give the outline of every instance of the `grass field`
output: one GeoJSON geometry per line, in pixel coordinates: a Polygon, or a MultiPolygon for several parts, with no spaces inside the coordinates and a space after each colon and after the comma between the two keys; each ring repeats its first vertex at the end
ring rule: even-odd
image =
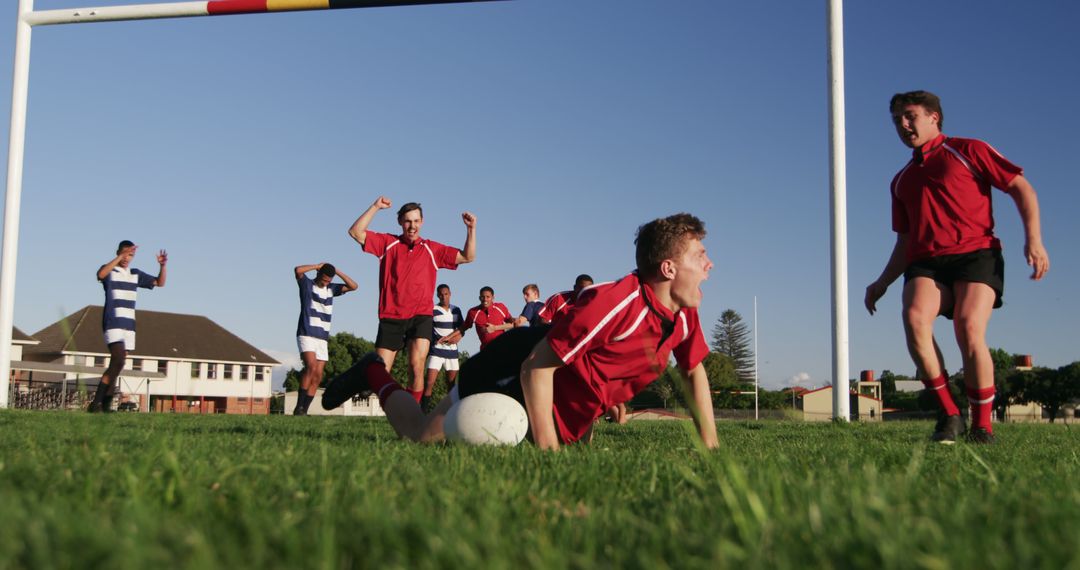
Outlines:
{"type": "Polygon", "coordinates": [[[397,440],[385,421],[364,419],[63,413],[3,411],[0,415],[0,568],[146,567],[403,568],[1080,568],[1080,431],[1061,425],[1004,425],[997,428],[999,444],[989,447],[929,445],[929,422],[837,425],[776,422],[720,424],[721,451],[701,452],[687,423],[637,422],[624,426],[602,426],[592,446],[545,454],[528,445],[507,449],[412,445],[397,440]]]}

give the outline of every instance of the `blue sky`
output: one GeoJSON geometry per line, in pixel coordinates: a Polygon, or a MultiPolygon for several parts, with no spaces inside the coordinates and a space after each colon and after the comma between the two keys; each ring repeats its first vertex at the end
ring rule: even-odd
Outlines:
{"type": "MultiPolygon", "coordinates": [[[[512,310],[521,310],[521,286],[537,281],[544,296],[568,287],[579,272],[610,281],[632,270],[634,230],[647,219],[680,211],[692,211],[708,223],[707,246],[716,265],[706,286],[701,318],[711,327],[723,310],[733,307],[750,323],[757,295],[760,371],[764,386],[819,386],[831,378],[825,1],[722,3],[713,0],[521,0],[512,2],[254,15],[43,27],[34,29],[15,323],[30,334],[84,305],[103,302],[93,273],[125,238],[143,246],[133,265],[153,271],[153,250],[169,249],[169,286],[140,295],[139,308],[205,315],[291,365],[295,360],[296,287],[290,271],[296,264],[332,261],[358,281],[361,289],[335,303],[334,330],[375,337],[377,263],[345,235],[350,223],[380,194],[425,205],[425,237],[460,247],[464,242],[463,209],[478,216],[478,261],[442,275],[462,308],[474,305],[479,287],[489,284],[512,310]]],[[[1080,8],[1075,3],[947,2],[912,1],[902,5],[848,1],[845,12],[851,375],[864,368],[912,374],[899,319],[899,282],[890,289],[873,318],[862,307],[863,288],[879,274],[892,247],[887,184],[909,156],[888,121],[887,101],[894,92],[928,88],[943,97],[946,134],[985,139],[1020,166],[1039,193],[1052,271],[1040,284],[1028,281],[1020,219],[1007,195],[995,193],[998,233],[1006,245],[1006,306],[991,319],[989,343],[1054,367],[1080,359],[1076,215],[1080,204],[1070,167],[1080,154],[1077,113],[1080,8]]],[[[16,9],[11,1],[0,32],[0,77],[11,78],[16,9]]],[[[950,369],[960,368],[949,322],[939,320],[938,333],[950,369]]],[[[38,10],[131,3],[36,0],[38,10]]],[[[383,212],[371,229],[396,232],[393,215],[383,212]]],[[[10,89],[3,88],[0,106],[9,108],[10,89]]],[[[463,346],[476,351],[472,333],[463,346]]]]}

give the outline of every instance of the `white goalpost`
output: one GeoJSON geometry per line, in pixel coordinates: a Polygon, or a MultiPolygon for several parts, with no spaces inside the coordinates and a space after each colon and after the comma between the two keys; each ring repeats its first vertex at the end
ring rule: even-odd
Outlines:
{"type": "MultiPolygon", "coordinates": [[[[19,0],[13,73],[5,206],[0,265],[0,409],[9,407],[15,279],[24,156],[31,39],[33,26],[117,21],[296,11],[478,2],[492,0],[211,0],[104,7],[34,11],[33,0],[19,0]]],[[[845,420],[849,418],[848,376],[847,244],[846,239],[846,169],[843,82],[842,0],[827,0],[829,112],[832,291],[832,323],[834,399],[833,418],[845,420]]]]}

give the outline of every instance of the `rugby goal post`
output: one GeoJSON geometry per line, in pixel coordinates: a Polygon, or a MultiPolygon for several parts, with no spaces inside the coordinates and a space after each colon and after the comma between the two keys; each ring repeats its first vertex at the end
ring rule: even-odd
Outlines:
{"type": "MultiPolygon", "coordinates": [[[[33,0],[19,0],[13,78],[4,223],[0,263],[0,409],[8,407],[17,247],[23,168],[31,36],[32,26],[114,21],[316,10],[496,1],[492,0],[211,0],[104,7],[33,11],[33,0]]],[[[849,414],[848,389],[848,331],[846,211],[846,161],[842,0],[825,0],[827,17],[830,167],[830,206],[832,286],[832,369],[834,386],[833,419],[847,421],[849,414]]]]}

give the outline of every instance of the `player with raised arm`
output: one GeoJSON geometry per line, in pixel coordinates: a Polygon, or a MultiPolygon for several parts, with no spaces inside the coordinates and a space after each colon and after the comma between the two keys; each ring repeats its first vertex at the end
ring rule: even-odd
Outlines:
{"type": "Polygon", "coordinates": [[[88,412],[111,412],[112,400],[116,392],[119,376],[126,362],[127,353],[135,349],[135,307],[138,288],[164,287],[166,282],[167,252],[163,249],[158,252],[159,274],[152,276],[138,269],[130,268],[130,264],[138,248],[132,241],[124,240],[119,243],[116,258],[98,268],[96,276],[101,283],[105,293],[105,303],[103,311],[103,328],[104,340],[110,353],[110,362],[97,387],[94,398],[88,408],[88,412]]]}
{"type": "Polygon", "coordinates": [[[401,228],[401,234],[395,235],[367,230],[376,213],[393,205],[389,198],[381,195],[350,227],[349,234],[364,250],[379,259],[379,302],[378,306],[379,326],[376,341],[376,352],[389,372],[397,352],[408,344],[411,379],[410,391],[416,402],[420,402],[424,391],[425,363],[433,335],[433,300],[438,269],[455,269],[460,265],[474,261],[476,256],[476,216],[466,211],[461,216],[467,232],[462,250],[420,237],[420,233],[424,220],[421,204],[413,202],[404,204],[397,212],[397,222],[401,228]]]}

